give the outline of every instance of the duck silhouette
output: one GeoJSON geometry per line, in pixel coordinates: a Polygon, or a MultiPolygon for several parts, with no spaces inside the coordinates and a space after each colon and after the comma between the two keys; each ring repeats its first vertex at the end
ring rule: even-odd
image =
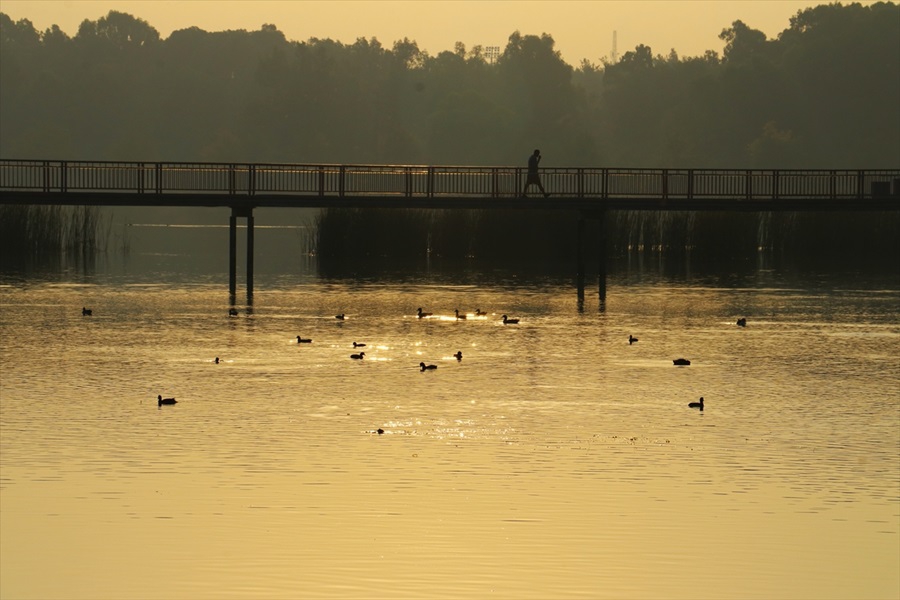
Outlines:
{"type": "Polygon", "coordinates": [[[423,312],[423,310],[420,306],[417,310],[417,315],[419,319],[426,317],[432,316],[434,314],[430,312],[423,312]]]}
{"type": "Polygon", "coordinates": [[[220,359],[219,357],[215,357],[215,364],[219,364],[220,363],[220,359]]]}
{"type": "Polygon", "coordinates": [[[673,364],[677,366],[689,366],[691,363],[691,361],[687,359],[683,358],[673,359],[673,364]]]}
{"type": "Polygon", "coordinates": [[[690,402],[688,405],[689,408],[697,408],[701,411],[703,411],[704,407],[704,398],[702,397],[701,396],[698,402],[690,402]]]}
{"type": "Polygon", "coordinates": [[[463,357],[462,353],[463,352],[459,351],[452,356],[458,360],[456,361],[461,361],[463,357]]]}
{"type": "Polygon", "coordinates": [[[481,309],[476,308],[475,313],[474,311],[475,316],[485,316],[488,314],[484,311],[479,310],[481,309]]]}
{"type": "Polygon", "coordinates": [[[739,318],[736,323],[737,325],[741,327],[745,327],[746,325],[746,318],[739,318]]]}
{"type": "Polygon", "coordinates": [[[340,320],[345,320],[345,316],[342,312],[341,314],[335,316],[335,319],[340,320]]]}
{"type": "Polygon", "coordinates": [[[631,335],[629,335],[629,339],[628,340],[630,345],[634,343],[639,341],[638,338],[634,337],[631,335]]]}
{"type": "Polygon", "coordinates": [[[353,342],[353,346],[354,348],[361,347],[366,347],[366,343],[363,343],[353,342]]]}
{"type": "Polygon", "coordinates": [[[502,320],[503,324],[516,324],[520,323],[518,318],[514,319],[508,318],[506,314],[502,315],[502,320]]]}
{"type": "Polygon", "coordinates": [[[297,338],[297,342],[298,344],[307,343],[312,343],[312,339],[306,338],[302,338],[302,337],[298,335],[297,338]]]}
{"type": "Polygon", "coordinates": [[[158,406],[167,405],[173,405],[177,403],[177,400],[174,398],[164,398],[160,395],[158,395],[158,406]]]}
{"type": "Polygon", "coordinates": [[[463,314],[461,316],[458,310],[459,309],[455,309],[455,316],[457,320],[465,320],[467,319],[467,315],[463,314]]]}
{"type": "Polygon", "coordinates": [[[420,362],[419,366],[421,371],[431,370],[435,370],[437,369],[437,365],[427,365],[423,362],[420,362]]]}
{"type": "Polygon", "coordinates": [[[361,352],[357,354],[351,354],[350,357],[352,359],[363,359],[365,355],[365,352],[361,352]]]}
{"type": "Polygon", "coordinates": [[[92,316],[92,309],[88,309],[85,307],[83,307],[82,310],[82,316],[92,316]]]}

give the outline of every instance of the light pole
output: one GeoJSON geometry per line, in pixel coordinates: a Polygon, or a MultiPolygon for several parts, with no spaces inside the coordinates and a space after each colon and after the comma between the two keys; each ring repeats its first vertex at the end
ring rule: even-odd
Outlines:
{"type": "Polygon", "coordinates": [[[495,60],[499,57],[500,53],[500,46],[486,46],[484,49],[484,53],[485,57],[489,60],[490,64],[493,64],[495,60]]]}

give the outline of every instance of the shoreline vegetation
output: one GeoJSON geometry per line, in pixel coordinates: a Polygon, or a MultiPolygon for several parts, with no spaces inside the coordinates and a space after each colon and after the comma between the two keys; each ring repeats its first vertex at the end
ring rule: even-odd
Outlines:
{"type": "MultiPolygon", "coordinates": [[[[595,263],[602,233],[608,260],[629,255],[653,256],[662,255],[675,259],[688,256],[713,262],[741,260],[761,252],[795,262],[873,260],[900,269],[900,212],[866,212],[783,213],[610,211],[601,233],[599,220],[586,220],[583,244],[586,262],[595,263]]],[[[455,260],[554,262],[576,261],[577,212],[571,211],[376,209],[322,209],[308,225],[309,236],[303,236],[292,250],[298,256],[315,256],[321,264],[373,259],[416,260],[428,257],[455,260]]],[[[0,205],[0,265],[42,263],[66,256],[92,258],[111,249],[129,253],[129,240],[113,240],[111,213],[97,207],[77,207],[0,205]]]]}
{"type": "Polygon", "coordinates": [[[110,218],[97,207],[73,206],[6,205],[0,207],[0,255],[3,263],[26,262],[31,260],[42,261],[65,255],[92,256],[107,250],[110,236],[110,218]]]}
{"type": "MultiPolygon", "coordinates": [[[[674,257],[688,253],[718,259],[740,258],[762,251],[802,260],[816,259],[835,260],[866,256],[900,257],[900,216],[899,212],[843,213],[770,213],[610,211],[605,226],[607,256],[621,256],[631,253],[664,253],[674,257]]],[[[452,259],[473,258],[512,260],[575,260],[577,254],[576,241],[577,213],[570,211],[450,210],[378,209],[340,209],[322,209],[315,221],[310,246],[320,259],[383,256],[397,258],[429,255],[452,259]]],[[[600,238],[599,221],[587,220],[585,228],[584,248],[588,260],[595,259],[600,238]]],[[[900,265],[900,258],[893,258],[892,263],[900,265]]]]}

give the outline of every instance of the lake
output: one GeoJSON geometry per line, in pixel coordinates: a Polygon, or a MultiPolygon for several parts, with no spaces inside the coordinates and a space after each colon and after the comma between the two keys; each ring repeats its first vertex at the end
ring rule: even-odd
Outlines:
{"type": "MultiPolygon", "coordinates": [[[[226,264],[157,249],[97,260],[96,265],[0,277],[0,596],[11,599],[280,598],[898,598],[900,592],[900,278],[896,272],[762,268],[662,269],[656,259],[618,263],[609,275],[604,303],[591,288],[580,299],[568,275],[474,263],[462,269],[435,261],[373,274],[319,277],[312,259],[258,260],[253,304],[240,297],[230,317],[226,264]],[[175,406],[158,406],[157,395],[177,398],[175,406]],[[687,407],[703,396],[704,411],[687,407]],[[520,321],[503,326],[503,313],[520,321]],[[417,307],[435,314],[420,320],[417,307]]],[[[265,229],[257,237],[262,257],[267,255],[265,229]]]]}

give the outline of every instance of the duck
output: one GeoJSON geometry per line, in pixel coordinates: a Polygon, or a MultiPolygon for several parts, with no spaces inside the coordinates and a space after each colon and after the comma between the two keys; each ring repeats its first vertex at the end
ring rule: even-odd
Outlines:
{"type": "Polygon", "coordinates": [[[177,400],[174,398],[164,398],[160,395],[158,395],[158,406],[167,405],[173,405],[177,403],[177,400]]]}
{"type": "Polygon", "coordinates": [[[353,346],[354,348],[361,347],[366,347],[366,343],[363,343],[353,342],[353,346]]]}
{"type": "Polygon", "coordinates": [[[459,310],[455,308],[455,316],[457,320],[466,320],[468,316],[464,314],[460,315],[459,310]]]}
{"type": "Polygon", "coordinates": [[[307,343],[312,343],[312,339],[306,338],[302,338],[302,337],[298,335],[297,338],[297,342],[298,344],[307,343]]]}
{"type": "Polygon", "coordinates": [[[92,316],[92,309],[88,309],[85,307],[83,307],[82,310],[82,316],[92,316]]]}
{"type": "Polygon", "coordinates": [[[421,371],[431,370],[435,370],[437,369],[437,365],[427,365],[423,362],[420,362],[419,366],[421,371]]]}
{"type": "Polygon", "coordinates": [[[377,434],[380,435],[384,434],[384,430],[382,428],[378,428],[376,431],[377,434]]]}
{"type": "Polygon", "coordinates": [[[357,354],[351,354],[350,357],[352,359],[363,359],[365,355],[365,352],[361,352],[357,354]]]}
{"type": "Polygon", "coordinates": [[[737,325],[741,327],[745,327],[746,325],[746,318],[739,318],[736,323],[737,325]]]}
{"type": "Polygon", "coordinates": [[[463,357],[462,353],[461,351],[457,351],[453,356],[457,361],[461,361],[463,357]]]}
{"type": "Polygon", "coordinates": [[[229,311],[229,316],[238,316],[238,312],[237,309],[233,308],[230,308],[229,311]]]}
{"type": "Polygon", "coordinates": [[[476,308],[474,313],[476,317],[477,316],[486,316],[488,312],[482,311],[480,309],[476,308]]]}
{"type": "Polygon", "coordinates": [[[426,317],[432,316],[434,314],[430,312],[423,312],[423,310],[420,306],[417,310],[417,315],[419,319],[426,317]]]}
{"type": "Polygon", "coordinates": [[[335,315],[335,319],[340,320],[345,320],[345,315],[342,313],[338,315],[335,315]]]}
{"type": "Polygon", "coordinates": [[[634,343],[639,341],[638,338],[634,337],[632,336],[634,335],[629,335],[629,339],[628,340],[630,345],[634,343]]]}
{"type": "Polygon", "coordinates": [[[502,320],[503,324],[516,324],[520,323],[518,318],[514,319],[508,318],[506,314],[502,315],[502,320]]]}
{"type": "Polygon", "coordinates": [[[677,366],[689,366],[691,363],[691,361],[687,359],[683,358],[673,359],[673,364],[677,366]]]}
{"type": "Polygon", "coordinates": [[[689,408],[697,408],[701,411],[703,411],[704,407],[704,398],[702,397],[701,396],[698,402],[690,402],[688,405],[689,408]]]}
{"type": "Polygon", "coordinates": [[[220,363],[220,359],[219,357],[215,357],[215,361],[214,359],[215,364],[219,364],[220,363]]]}

